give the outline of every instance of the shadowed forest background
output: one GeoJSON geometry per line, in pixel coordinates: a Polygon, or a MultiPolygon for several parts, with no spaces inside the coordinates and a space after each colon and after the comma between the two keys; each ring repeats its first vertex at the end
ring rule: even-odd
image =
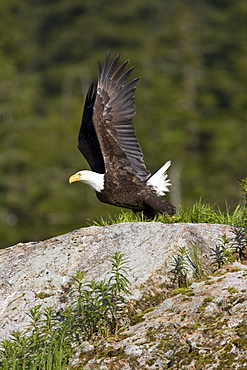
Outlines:
{"type": "Polygon", "coordinates": [[[91,189],[85,185],[78,183],[69,186],[68,181],[69,176],[81,169],[87,169],[88,165],[77,148],[77,138],[85,95],[89,84],[97,79],[97,60],[103,60],[108,49],[113,57],[121,51],[121,62],[129,58],[136,67],[133,77],[142,76],[136,91],[136,115],[134,123],[148,169],[154,172],[170,158],[173,164],[169,172],[173,185],[168,199],[177,205],[190,206],[200,198],[211,204],[217,203],[222,209],[236,206],[242,195],[237,182],[247,176],[247,21],[247,1],[203,0],[199,2],[194,0],[129,0],[118,2],[111,0],[22,0],[2,0],[0,6],[0,248],[22,241],[43,239],[84,226],[101,216],[117,213],[119,209],[100,203],[91,189]]]}

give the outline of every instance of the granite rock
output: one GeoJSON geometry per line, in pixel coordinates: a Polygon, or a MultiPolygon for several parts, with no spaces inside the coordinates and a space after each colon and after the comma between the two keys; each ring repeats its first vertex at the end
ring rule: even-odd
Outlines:
{"type": "Polygon", "coordinates": [[[149,294],[155,294],[155,290],[169,282],[169,272],[172,267],[173,256],[177,253],[178,248],[185,246],[189,249],[194,245],[197,249],[205,269],[211,265],[212,252],[210,248],[215,247],[218,238],[225,234],[231,236],[231,227],[226,225],[196,224],[181,223],[177,224],[166,224],[151,222],[145,223],[126,223],[103,227],[95,226],[81,229],[43,241],[18,244],[0,251],[0,340],[7,339],[12,331],[25,329],[29,322],[28,310],[37,305],[49,305],[58,310],[65,308],[68,303],[66,295],[66,287],[78,270],[84,271],[87,280],[106,278],[111,266],[109,259],[114,252],[118,251],[124,254],[128,259],[129,273],[128,277],[131,283],[132,295],[129,299],[139,299],[144,291],[149,294]]]}

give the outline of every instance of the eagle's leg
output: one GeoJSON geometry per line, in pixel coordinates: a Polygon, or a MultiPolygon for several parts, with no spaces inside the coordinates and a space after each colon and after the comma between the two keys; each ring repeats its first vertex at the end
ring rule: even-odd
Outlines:
{"type": "Polygon", "coordinates": [[[145,201],[143,209],[143,214],[146,218],[151,219],[153,219],[157,214],[161,214],[166,213],[169,215],[173,216],[176,212],[176,208],[170,203],[154,194],[149,194],[145,201]]]}
{"type": "Polygon", "coordinates": [[[144,211],[133,211],[135,214],[139,216],[142,221],[146,221],[151,219],[153,219],[148,217],[142,212],[144,211]]]}

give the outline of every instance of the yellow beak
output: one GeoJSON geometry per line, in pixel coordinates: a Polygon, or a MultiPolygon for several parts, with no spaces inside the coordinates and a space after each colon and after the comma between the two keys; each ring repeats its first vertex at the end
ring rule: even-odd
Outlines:
{"type": "Polygon", "coordinates": [[[69,179],[69,183],[71,184],[72,183],[80,180],[80,175],[76,174],[72,175],[69,179]]]}

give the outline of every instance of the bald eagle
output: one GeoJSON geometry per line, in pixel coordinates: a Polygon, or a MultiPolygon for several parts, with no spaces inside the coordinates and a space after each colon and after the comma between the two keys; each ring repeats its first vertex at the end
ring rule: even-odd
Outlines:
{"type": "Polygon", "coordinates": [[[120,53],[116,56],[111,64],[110,59],[110,52],[108,52],[102,67],[99,61],[98,76],[98,82],[96,88],[92,83],[89,88],[85,102],[81,125],[78,137],[78,147],[88,163],[92,171],[86,170],[80,171],[70,177],[69,182],[79,181],[89,185],[96,193],[98,199],[102,202],[132,210],[136,213],[141,213],[149,220],[159,213],[166,213],[172,215],[176,212],[176,208],[161,197],[168,191],[171,184],[166,172],[172,162],[167,162],[152,176],[145,166],[143,154],[134,129],[132,121],[135,115],[134,93],[140,78],[136,78],[131,81],[127,82],[134,68],[126,69],[129,59],[119,66],[120,53]]]}

